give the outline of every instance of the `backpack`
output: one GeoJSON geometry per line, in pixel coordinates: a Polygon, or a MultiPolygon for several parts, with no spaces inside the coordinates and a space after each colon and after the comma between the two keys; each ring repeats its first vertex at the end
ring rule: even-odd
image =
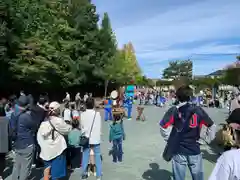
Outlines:
{"type": "Polygon", "coordinates": [[[72,119],[77,120],[79,119],[80,115],[78,111],[77,110],[73,110],[72,109],[71,114],[72,119]]]}

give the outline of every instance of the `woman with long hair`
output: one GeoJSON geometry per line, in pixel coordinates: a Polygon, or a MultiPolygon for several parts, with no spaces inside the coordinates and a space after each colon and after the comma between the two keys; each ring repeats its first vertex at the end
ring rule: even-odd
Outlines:
{"type": "MultiPolygon", "coordinates": [[[[233,143],[231,143],[231,147],[225,152],[220,156],[210,177],[209,180],[236,180],[240,179],[240,123],[239,119],[238,122],[233,123],[229,123],[228,126],[231,128],[233,143]]],[[[240,118],[240,113],[238,117],[239,118],[240,118]]]]}
{"type": "Polygon", "coordinates": [[[64,136],[68,135],[72,128],[72,126],[67,124],[61,117],[60,119],[60,104],[57,102],[53,102],[49,104],[49,112],[47,118],[41,124],[37,134],[37,138],[38,144],[39,144],[41,149],[40,156],[43,160],[45,165],[44,174],[44,180],[49,180],[49,176],[50,174],[52,180],[56,180],[64,177],[67,175],[66,166],[66,155],[65,151],[67,148],[67,144],[65,140],[64,136]]]}

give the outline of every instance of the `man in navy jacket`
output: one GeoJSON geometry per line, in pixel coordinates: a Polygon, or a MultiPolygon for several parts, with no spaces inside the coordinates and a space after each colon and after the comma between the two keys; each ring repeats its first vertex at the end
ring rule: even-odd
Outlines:
{"type": "Polygon", "coordinates": [[[172,152],[172,158],[173,174],[174,180],[184,180],[185,178],[186,167],[188,166],[190,170],[193,180],[203,180],[203,170],[202,157],[200,149],[200,145],[199,141],[202,124],[208,127],[207,133],[211,141],[215,136],[215,127],[214,123],[204,110],[200,107],[194,105],[188,102],[191,100],[192,92],[191,88],[188,86],[182,86],[177,90],[176,94],[179,104],[170,108],[165,114],[163,118],[160,122],[160,129],[161,133],[165,140],[167,140],[169,146],[171,143],[172,152]],[[176,133],[175,139],[171,138],[170,133],[176,133]]]}
{"type": "Polygon", "coordinates": [[[37,129],[38,122],[37,124],[33,119],[31,115],[30,106],[30,99],[26,96],[20,96],[17,102],[17,103],[19,110],[18,112],[14,112],[11,117],[10,122],[11,127],[9,128],[13,128],[16,133],[14,133],[15,137],[14,138],[14,150],[16,154],[15,162],[14,165],[13,169],[12,178],[14,180],[27,180],[28,176],[30,175],[33,158],[33,156],[35,145],[35,136],[37,129]]]}

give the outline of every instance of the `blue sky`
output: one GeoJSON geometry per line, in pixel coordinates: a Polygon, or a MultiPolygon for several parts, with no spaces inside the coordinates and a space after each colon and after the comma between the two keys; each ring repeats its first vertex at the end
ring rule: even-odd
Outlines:
{"type": "Polygon", "coordinates": [[[168,66],[168,60],[184,59],[189,58],[193,60],[193,70],[195,75],[201,75],[208,74],[216,70],[220,69],[236,60],[236,55],[240,53],[240,9],[240,0],[93,0],[92,2],[96,5],[98,13],[102,16],[104,12],[108,13],[110,17],[113,29],[116,34],[119,48],[125,43],[132,42],[134,46],[139,64],[144,74],[151,78],[156,78],[161,77],[162,70],[168,66]]]}

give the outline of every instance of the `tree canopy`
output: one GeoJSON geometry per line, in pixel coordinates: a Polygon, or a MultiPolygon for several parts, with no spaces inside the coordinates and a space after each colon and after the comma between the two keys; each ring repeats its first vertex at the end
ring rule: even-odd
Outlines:
{"type": "Polygon", "coordinates": [[[69,1],[65,0],[23,0],[19,1],[13,0],[4,0],[0,2],[0,54],[0,86],[10,87],[13,82],[17,82],[23,86],[27,84],[31,86],[51,88],[58,87],[67,88],[82,85],[97,84],[102,87],[106,79],[117,84],[122,84],[126,83],[132,79],[141,79],[141,71],[137,61],[133,46],[131,43],[126,44],[122,49],[118,49],[116,38],[111,26],[110,19],[107,13],[105,13],[99,26],[99,16],[96,12],[96,7],[88,0],[73,0],[69,1]]]}
{"type": "Polygon", "coordinates": [[[186,77],[187,79],[191,79],[192,77],[192,71],[193,65],[191,60],[177,60],[175,61],[171,61],[169,62],[169,66],[163,70],[163,78],[165,79],[169,79],[176,80],[182,77],[186,77]]]}
{"type": "Polygon", "coordinates": [[[224,82],[227,84],[235,86],[240,88],[240,56],[235,57],[237,58],[237,62],[235,63],[231,66],[226,69],[224,77],[224,82]]]}

